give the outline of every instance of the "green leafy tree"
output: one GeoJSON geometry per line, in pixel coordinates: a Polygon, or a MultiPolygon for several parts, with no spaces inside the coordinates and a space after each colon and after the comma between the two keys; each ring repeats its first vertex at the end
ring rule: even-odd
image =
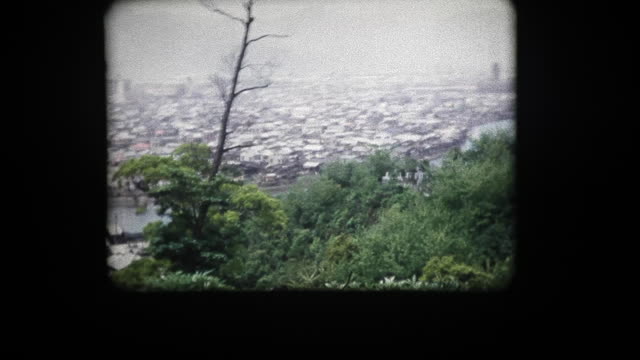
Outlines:
{"type": "Polygon", "coordinates": [[[366,161],[367,166],[371,171],[376,178],[380,178],[384,176],[386,172],[390,172],[394,171],[397,167],[396,163],[388,151],[383,151],[379,150],[367,158],[366,161]]]}
{"type": "Polygon", "coordinates": [[[120,181],[136,179],[143,186],[159,207],[159,214],[167,214],[171,220],[167,223],[154,222],[147,225],[144,230],[144,237],[150,241],[149,251],[153,257],[171,260],[176,269],[188,272],[213,270],[218,271],[235,256],[244,254],[243,249],[250,249],[253,245],[278,237],[280,232],[284,231],[287,222],[286,213],[280,207],[280,202],[263,193],[255,186],[246,186],[230,180],[222,174],[212,177],[209,155],[211,150],[204,144],[186,144],[179,147],[168,157],[148,155],[125,162],[114,175],[120,181]]]}
{"type": "Polygon", "coordinates": [[[224,188],[231,192],[228,211],[214,215],[213,219],[214,223],[225,231],[226,238],[231,240],[233,244],[230,248],[230,260],[221,269],[222,276],[235,286],[254,287],[259,279],[269,273],[274,271],[280,262],[284,261],[287,241],[285,235],[288,220],[279,200],[273,198],[262,192],[254,185],[243,186],[233,185],[228,185],[224,188]]]}
{"type": "Polygon", "coordinates": [[[402,199],[383,211],[375,224],[356,234],[354,241],[358,249],[349,265],[356,278],[366,284],[373,284],[391,276],[406,279],[421,272],[425,259],[447,256],[453,256],[464,264],[490,272],[513,254],[513,233],[513,136],[508,134],[498,134],[482,138],[473,145],[471,153],[456,151],[449,153],[441,168],[433,169],[429,185],[432,189],[430,196],[426,197],[417,192],[407,191],[402,199]]]}
{"type": "Polygon", "coordinates": [[[297,228],[313,230],[316,233],[323,233],[327,232],[332,217],[338,210],[343,198],[343,192],[340,185],[329,179],[323,178],[319,178],[307,186],[296,185],[284,199],[284,205],[290,220],[297,228]]]}
{"type": "MultiPolygon", "coordinates": [[[[406,208],[417,197],[417,192],[401,186],[394,181],[386,183],[381,180],[387,172],[392,173],[406,167],[414,172],[416,166],[420,166],[418,162],[405,159],[393,158],[389,152],[378,151],[361,162],[355,161],[339,161],[331,163],[324,167],[318,177],[300,180],[282,200],[290,219],[288,258],[298,265],[284,266],[292,271],[307,275],[307,281],[295,276],[281,275],[291,284],[309,284],[308,278],[313,273],[314,283],[321,283],[335,281],[349,282],[354,272],[351,266],[356,259],[362,260],[354,237],[377,223],[388,208],[394,206],[398,209],[406,208]]],[[[420,267],[424,265],[424,257],[415,256],[415,270],[419,271],[420,267]]],[[[376,263],[372,262],[362,266],[372,269],[376,267],[376,263]]]]}
{"type": "Polygon", "coordinates": [[[205,144],[184,144],[175,149],[171,156],[166,157],[154,155],[147,155],[126,161],[114,174],[114,179],[120,183],[124,180],[134,181],[140,189],[148,192],[159,207],[159,214],[163,215],[170,210],[172,218],[188,229],[193,237],[202,237],[208,211],[212,205],[224,205],[225,198],[221,196],[220,186],[231,181],[223,176],[211,177],[209,173],[212,168],[205,154],[211,151],[205,144]]]}
{"type": "Polygon", "coordinates": [[[394,276],[405,279],[420,273],[421,269],[424,265],[424,259],[453,252],[458,253],[467,253],[466,245],[463,238],[456,234],[448,224],[448,214],[440,209],[427,206],[424,201],[404,211],[399,205],[394,205],[383,213],[379,222],[356,236],[355,243],[359,250],[355,255],[350,266],[358,280],[369,283],[376,283],[385,277],[394,276]]]}
{"type": "Polygon", "coordinates": [[[456,156],[450,156],[444,161],[441,169],[434,173],[433,186],[433,203],[451,213],[451,224],[461,231],[458,232],[467,238],[473,250],[470,254],[475,262],[484,263],[486,268],[512,255],[513,243],[515,191],[514,186],[514,136],[508,132],[499,132],[492,135],[485,135],[473,143],[471,149],[456,156]]]}
{"type": "Polygon", "coordinates": [[[343,287],[348,286],[352,279],[353,271],[349,265],[358,252],[358,248],[352,235],[343,234],[332,238],[328,241],[323,260],[321,263],[324,274],[323,282],[336,281],[343,283],[343,287]]]}

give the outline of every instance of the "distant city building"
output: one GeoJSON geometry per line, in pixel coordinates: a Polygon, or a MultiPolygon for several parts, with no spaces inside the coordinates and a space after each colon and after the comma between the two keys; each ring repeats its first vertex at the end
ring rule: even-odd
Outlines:
{"type": "Polygon", "coordinates": [[[308,161],[303,164],[303,169],[308,170],[316,170],[319,168],[320,164],[319,162],[314,162],[308,161]]]}
{"type": "Polygon", "coordinates": [[[498,63],[496,62],[494,62],[492,68],[492,80],[497,82],[498,81],[500,80],[500,68],[498,63]]]}
{"type": "Polygon", "coordinates": [[[129,98],[131,87],[131,81],[127,79],[117,79],[112,81],[113,90],[111,90],[113,94],[114,99],[114,103],[118,104],[126,102],[129,98]]]}
{"type": "MultiPolygon", "coordinates": [[[[320,165],[336,159],[363,159],[376,148],[392,150],[393,155],[432,160],[464,141],[468,127],[514,117],[513,106],[515,95],[509,85],[511,80],[496,63],[485,72],[483,83],[467,87],[439,85],[412,79],[402,80],[403,88],[415,89],[401,96],[396,95],[396,83],[374,77],[365,86],[352,79],[343,83],[293,82],[288,85],[284,79],[279,85],[264,90],[259,97],[247,98],[245,103],[239,103],[235,110],[230,146],[256,142],[261,145],[229,153],[225,161],[236,160],[247,181],[288,182],[301,175],[311,174],[319,170],[320,165]],[[387,104],[379,109],[381,101],[387,104]]],[[[109,124],[108,132],[110,164],[114,167],[126,160],[148,154],[168,155],[182,143],[201,142],[216,146],[217,130],[212,130],[211,121],[215,122],[222,110],[213,97],[188,96],[193,84],[183,79],[161,84],[138,84],[122,78],[109,83],[110,91],[109,124]]],[[[399,173],[387,172],[381,181],[390,182],[392,178],[407,186],[420,185],[425,175],[420,169],[399,173]]]]}
{"type": "Polygon", "coordinates": [[[112,224],[108,224],[108,232],[112,239],[116,240],[120,240],[124,235],[124,231],[123,230],[119,225],[115,223],[110,223],[112,224]]]}
{"type": "Polygon", "coordinates": [[[512,83],[512,79],[507,78],[502,80],[501,75],[501,69],[499,63],[495,62],[492,64],[491,75],[487,80],[481,81],[477,89],[484,92],[503,93],[513,92],[512,83]]]}
{"type": "Polygon", "coordinates": [[[192,78],[191,77],[187,77],[185,84],[185,91],[186,89],[185,95],[188,96],[193,96],[194,92],[194,86],[195,86],[192,78]]]}

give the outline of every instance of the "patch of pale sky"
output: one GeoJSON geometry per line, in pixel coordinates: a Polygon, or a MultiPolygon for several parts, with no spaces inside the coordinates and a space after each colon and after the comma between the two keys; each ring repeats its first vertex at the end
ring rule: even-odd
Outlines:
{"type": "MultiPolygon", "coordinates": [[[[364,74],[393,72],[398,73],[452,71],[472,74],[489,73],[491,64],[497,61],[507,72],[515,67],[515,14],[508,1],[490,0],[295,0],[257,1],[255,8],[256,20],[252,29],[253,36],[268,33],[289,34],[289,38],[263,40],[252,45],[247,60],[251,62],[275,61],[280,64],[276,71],[278,75],[364,74]]],[[[223,57],[237,49],[242,35],[242,25],[209,11],[197,1],[146,1],[120,1],[106,14],[105,25],[109,77],[129,78],[135,81],[160,81],[185,76],[201,77],[221,71],[223,57]]],[[[239,0],[218,1],[223,10],[242,16],[239,0]]]]}

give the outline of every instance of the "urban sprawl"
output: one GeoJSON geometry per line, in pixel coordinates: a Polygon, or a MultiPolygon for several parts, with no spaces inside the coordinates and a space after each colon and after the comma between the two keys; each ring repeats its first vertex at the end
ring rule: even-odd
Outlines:
{"type": "MultiPolygon", "coordinates": [[[[386,149],[397,155],[406,155],[418,159],[432,160],[465,141],[471,127],[496,121],[514,119],[515,94],[510,81],[488,80],[472,84],[443,79],[436,82],[416,76],[382,75],[316,79],[273,79],[270,87],[245,93],[239,96],[234,105],[230,120],[226,147],[252,144],[225,153],[225,163],[242,169],[242,179],[264,186],[288,184],[301,175],[315,173],[325,163],[340,159],[361,159],[377,149],[386,149]]],[[[136,84],[126,80],[109,81],[108,104],[109,177],[123,161],[146,154],[167,155],[183,143],[197,142],[216,146],[223,104],[211,83],[187,80],[181,82],[157,84],[136,84]]],[[[124,195],[127,190],[118,188],[110,181],[109,189],[112,196],[124,195]]]]}

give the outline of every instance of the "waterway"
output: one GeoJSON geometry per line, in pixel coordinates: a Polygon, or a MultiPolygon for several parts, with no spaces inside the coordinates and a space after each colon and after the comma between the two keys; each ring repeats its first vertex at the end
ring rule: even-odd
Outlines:
{"type": "Polygon", "coordinates": [[[132,200],[126,200],[118,199],[118,201],[111,201],[108,213],[108,224],[116,225],[123,231],[128,234],[139,234],[148,223],[160,220],[166,223],[169,221],[169,217],[156,215],[158,207],[152,204],[145,209],[147,211],[139,212],[132,200]]]}

